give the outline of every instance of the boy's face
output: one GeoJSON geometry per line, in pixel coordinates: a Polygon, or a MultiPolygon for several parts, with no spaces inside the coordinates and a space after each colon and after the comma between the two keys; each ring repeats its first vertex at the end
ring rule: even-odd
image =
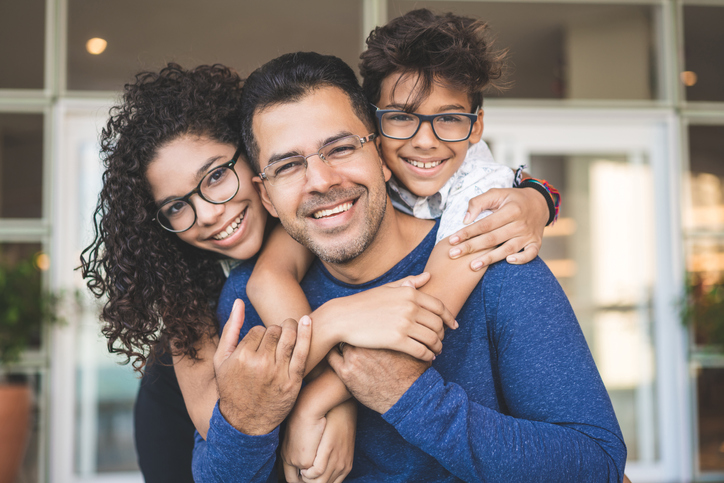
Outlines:
{"type": "MultiPolygon", "coordinates": [[[[380,136],[379,141],[384,160],[397,179],[409,190],[419,196],[429,196],[438,192],[464,161],[469,145],[480,141],[483,130],[483,113],[480,109],[469,139],[464,141],[452,142],[441,141],[435,135],[429,122],[422,122],[415,136],[406,140],[398,140],[380,136]]],[[[470,113],[472,109],[467,93],[435,83],[430,94],[420,105],[415,113],[426,115],[445,113],[470,113]]],[[[414,98],[417,75],[392,74],[382,81],[380,100],[377,105],[380,109],[403,109],[408,100],[414,98]]]]}

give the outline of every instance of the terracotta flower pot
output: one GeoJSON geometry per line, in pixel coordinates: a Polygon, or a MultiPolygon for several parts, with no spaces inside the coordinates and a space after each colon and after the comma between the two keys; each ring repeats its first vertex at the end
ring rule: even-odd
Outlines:
{"type": "Polygon", "coordinates": [[[0,483],[15,483],[23,459],[28,439],[30,426],[31,398],[32,400],[31,389],[28,385],[16,384],[0,384],[0,483]]]}

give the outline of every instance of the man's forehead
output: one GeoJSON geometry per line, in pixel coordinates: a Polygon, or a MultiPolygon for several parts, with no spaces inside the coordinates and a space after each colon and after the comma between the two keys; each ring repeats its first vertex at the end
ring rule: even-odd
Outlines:
{"type": "Polygon", "coordinates": [[[366,136],[368,129],[356,114],[346,93],[338,88],[329,86],[315,89],[295,101],[272,105],[258,111],[253,118],[253,130],[259,149],[259,164],[262,169],[268,164],[270,159],[285,155],[310,154],[334,137],[344,133],[366,136]]]}

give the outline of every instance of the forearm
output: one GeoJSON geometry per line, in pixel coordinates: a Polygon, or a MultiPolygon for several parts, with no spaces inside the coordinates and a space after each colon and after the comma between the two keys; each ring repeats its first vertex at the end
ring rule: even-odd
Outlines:
{"type": "Polygon", "coordinates": [[[553,415],[548,422],[509,416],[470,400],[462,387],[453,383],[445,383],[438,372],[430,368],[383,417],[410,443],[430,455],[461,479],[467,481],[495,481],[504,478],[511,481],[605,481],[616,482],[621,480],[625,458],[625,446],[618,436],[601,426],[579,422],[559,423],[553,415]]]}
{"type": "Polygon", "coordinates": [[[301,316],[311,314],[311,309],[299,284],[314,259],[313,255],[304,247],[292,239],[280,225],[274,229],[259,256],[247,285],[247,294],[258,314],[266,326],[281,324],[287,318],[298,320],[301,316]]]}
{"type": "Polygon", "coordinates": [[[333,408],[343,403],[352,397],[344,384],[332,369],[327,366],[320,375],[301,390],[295,406],[294,413],[302,414],[307,418],[319,419],[323,417],[333,408]]]}
{"type": "Polygon", "coordinates": [[[197,344],[199,360],[193,360],[186,356],[173,356],[174,368],[187,410],[197,431],[205,438],[209,427],[209,423],[215,403],[218,399],[218,391],[215,378],[213,363],[213,356],[216,349],[216,340],[206,337],[197,344]]]}
{"type": "Polygon", "coordinates": [[[418,290],[435,297],[442,301],[449,311],[455,316],[457,315],[483,276],[487,267],[474,272],[470,267],[471,261],[482,254],[480,251],[453,260],[449,258],[448,252],[452,247],[446,237],[435,246],[426,264],[425,271],[431,273],[430,281],[418,290]]]}
{"type": "Polygon", "coordinates": [[[276,481],[275,471],[276,451],[278,444],[279,429],[277,428],[269,434],[260,436],[249,436],[241,433],[228,424],[215,406],[210,423],[210,428],[206,440],[197,434],[193,452],[192,469],[194,479],[197,483],[239,481],[254,483],[276,481]]]}

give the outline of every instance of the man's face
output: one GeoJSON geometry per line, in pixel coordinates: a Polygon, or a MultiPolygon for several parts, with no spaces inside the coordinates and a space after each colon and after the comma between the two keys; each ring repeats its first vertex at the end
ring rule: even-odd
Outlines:
{"type": "MultiPolygon", "coordinates": [[[[253,180],[260,184],[262,200],[272,215],[277,216],[288,233],[296,240],[307,247],[321,259],[329,263],[344,263],[357,257],[368,247],[375,237],[384,217],[387,200],[385,182],[390,178],[390,172],[383,164],[373,143],[364,144],[351,161],[331,167],[327,165],[316,155],[308,158],[306,177],[288,184],[273,186],[257,177],[253,180]]],[[[334,87],[324,87],[312,91],[299,101],[276,105],[254,113],[253,132],[259,148],[259,163],[262,171],[269,163],[294,155],[310,155],[327,143],[348,135],[367,136],[371,132],[354,112],[348,97],[342,90],[334,87]]]]}

